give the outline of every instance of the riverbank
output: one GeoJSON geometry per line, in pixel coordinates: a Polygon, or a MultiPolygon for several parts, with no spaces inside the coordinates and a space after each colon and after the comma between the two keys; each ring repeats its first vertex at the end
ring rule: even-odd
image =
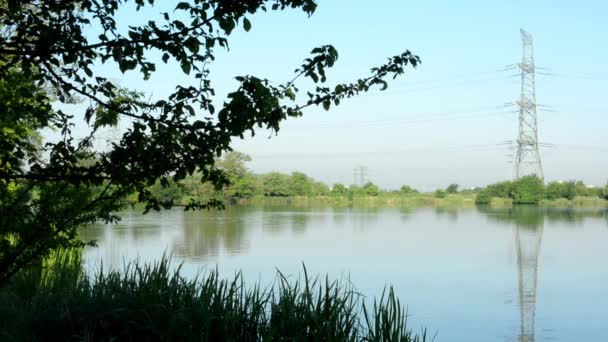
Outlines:
{"type": "MultiPolygon", "coordinates": [[[[233,205],[278,206],[313,207],[415,207],[452,207],[471,208],[476,206],[475,201],[476,194],[467,193],[465,194],[449,194],[444,198],[438,198],[431,194],[418,194],[405,196],[403,195],[383,194],[379,196],[357,196],[353,197],[343,196],[317,196],[311,197],[307,196],[285,197],[254,197],[247,199],[240,199],[231,203],[233,205]]],[[[581,197],[583,196],[572,199],[542,200],[539,207],[590,207],[595,208],[608,207],[608,201],[604,199],[596,197],[581,197]]],[[[513,200],[506,198],[492,198],[490,205],[492,207],[513,207],[513,200]]]]}

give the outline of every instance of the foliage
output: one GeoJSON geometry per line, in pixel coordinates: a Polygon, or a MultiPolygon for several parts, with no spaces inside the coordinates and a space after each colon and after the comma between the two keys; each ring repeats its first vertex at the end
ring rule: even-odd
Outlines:
{"type": "Polygon", "coordinates": [[[293,172],[289,181],[289,194],[287,195],[294,196],[307,196],[312,195],[313,182],[304,173],[300,172],[293,172]]]}
{"type": "Polygon", "coordinates": [[[604,199],[608,200],[608,183],[603,189],[603,195],[604,199]]]}
{"type": "Polygon", "coordinates": [[[459,187],[459,185],[457,184],[451,184],[446,188],[446,192],[450,194],[453,194],[458,193],[459,187]]]}
{"type": "Polygon", "coordinates": [[[333,195],[337,195],[341,196],[346,195],[349,191],[349,189],[344,185],[339,183],[335,183],[337,184],[334,184],[331,190],[331,194],[333,195]]]}
{"type": "Polygon", "coordinates": [[[251,157],[241,152],[235,151],[231,151],[227,153],[222,159],[216,160],[216,164],[218,168],[224,172],[228,178],[230,184],[234,184],[238,180],[246,176],[249,172],[245,164],[251,161],[251,157]]]}
{"type": "Polygon", "coordinates": [[[362,189],[366,196],[378,196],[380,192],[380,188],[376,185],[370,182],[367,182],[363,187],[362,189]]]}
{"type": "Polygon", "coordinates": [[[180,198],[182,194],[179,184],[173,181],[174,180],[169,180],[167,184],[163,186],[159,180],[152,186],[148,188],[150,192],[154,194],[156,198],[165,203],[173,203],[177,202],[180,198]]]}
{"type": "Polygon", "coordinates": [[[323,182],[313,181],[312,184],[312,191],[311,195],[314,196],[325,196],[330,194],[330,190],[328,186],[324,183],[323,182]]]}
{"type": "Polygon", "coordinates": [[[545,195],[545,188],[543,180],[536,176],[525,176],[515,181],[513,185],[512,198],[514,204],[539,204],[545,195]]]}
{"type": "Polygon", "coordinates": [[[262,176],[263,184],[264,195],[266,196],[275,197],[290,196],[291,192],[290,180],[290,176],[288,175],[277,172],[272,172],[262,176]]]}
{"type": "Polygon", "coordinates": [[[476,204],[489,204],[492,198],[508,198],[512,199],[514,204],[538,204],[546,195],[544,183],[541,179],[535,176],[526,176],[517,180],[501,182],[487,186],[487,187],[478,193],[476,200],[476,204]]]}
{"type": "Polygon", "coordinates": [[[247,173],[243,178],[238,179],[235,183],[230,186],[230,192],[228,193],[230,197],[241,198],[248,198],[252,197],[256,195],[262,194],[262,183],[259,178],[247,173]]]}
{"type": "MultiPolygon", "coordinates": [[[[173,11],[162,12],[158,18],[147,18],[140,24],[118,20],[118,14],[127,7],[142,11],[156,5],[152,0],[19,1],[8,0],[0,8],[0,110],[3,114],[0,135],[0,193],[3,213],[13,211],[24,215],[22,220],[16,215],[1,215],[6,222],[0,233],[0,284],[25,265],[41,258],[55,247],[78,244],[75,231],[78,226],[97,220],[112,221],[127,198],[136,198],[148,211],[173,206],[175,198],[153,187],[158,183],[162,187],[170,187],[195,174],[207,188],[205,196],[191,197],[185,209],[221,207],[222,203],[208,194],[230,185],[230,178],[242,170],[232,169],[228,160],[217,165],[215,160],[231,150],[231,140],[264,127],[276,133],[285,119],[301,116],[306,108],[320,106],[327,110],[345,100],[375,88],[386,89],[388,79],[402,75],[408,66],[417,67],[420,58],[408,51],[395,55],[360,79],[328,86],[326,71],[338,61],[338,52],[331,44],[314,48],[288,82],[276,84],[266,78],[249,75],[236,76],[237,86],[217,108],[213,100],[215,90],[208,76],[215,59],[215,48],[228,48],[228,38],[239,25],[246,31],[251,29],[251,18],[260,12],[298,9],[311,16],[318,6],[314,0],[239,0],[232,1],[200,0],[178,2],[173,11]],[[166,96],[145,94],[145,89],[123,89],[115,83],[112,76],[117,70],[131,78],[150,79],[162,62],[183,72],[184,81],[166,96]],[[95,150],[92,145],[102,129],[114,127],[122,118],[130,118],[130,127],[106,150],[95,150]],[[56,131],[59,139],[35,144],[32,132],[43,129],[56,131]],[[82,111],[68,114],[52,108],[51,102],[58,101],[56,108],[64,108],[77,99],[82,99],[82,111]],[[83,119],[87,125],[82,138],[72,135],[73,126],[83,127],[83,119]],[[317,85],[300,93],[299,84],[306,79],[317,85]],[[30,200],[34,192],[40,193],[40,198],[30,200]]],[[[250,195],[252,187],[248,184],[235,193],[250,195]]]]}
{"type": "Polygon", "coordinates": [[[482,191],[478,193],[475,199],[475,204],[480,205],[486,205],[491,204],[493,196],[492,195],[490,191],[488,191],[482,190],[482,191]]]}
{"type": "Polygon", "coordinates": [[[443,189],[439,189],[434,192],[434,197],[437,198],[446,198],[448,193],[444,190],[443,189]]]}
{"type": "Polygon", "coordinates": [[[400,187],[399,192],[401,194],[415,194],[419,192],[415,189],[407,185],[404,185],[400,187]]]}
{"type": "Polygon", "coordinates": [[[291,282],[282,274],[278,273],[276,285],[265,290],[258,286],[246,287],[242,275],[238,274],[231,280],[222,280],[216,270],[190,280],[180,275],[180,268],[172,272],[168,258],[163,258],[160,262],[150,265],[129,264],[125,270],[106,273],[100,271],[91,278],[82,276],[77,260],[59,267],[60,263],[51,265],[53,276],[42,282],[34,277],[25,277],[18,285],[15,280],[7,287],[0,289],[0,335],[3,341],[42,340],[175,340],[202,341],[399,341],[426,341],[426,332],[416,336],[407,326],[407,314],[391,288],[371,305],[367,305],[350,283],[309,277],[305,268],[303,278],[291,282]]]}
{"type": "Polygon", "coordinates": [[[572,182],[552,182],[547,185],[546,192],[546,198],[551,200],[561,198],[565,198],[569,200],[574,199],[577,195],[577,188],[575,182],[571,181],[572,182]]]}

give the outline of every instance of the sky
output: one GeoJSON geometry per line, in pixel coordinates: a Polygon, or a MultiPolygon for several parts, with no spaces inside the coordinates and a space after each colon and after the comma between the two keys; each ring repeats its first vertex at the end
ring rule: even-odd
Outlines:
{"type": "MultiPolygon", "coordinates": [[[[607,43],[608,23],[605,19],[608,3],[601,1],[475,1],[321,0],[315,14],[309,18],[301,11],[261,13],[251,17],[252,27],[250,33],[238,28],[230,37],[230,51],[216,51],[216,60],[211,66],[211,78],[217,91],[216,107],[225,100],[225,95],[236,88],[235,76],[247,74],[269,79],[278,84],[289,80],[312,48],[325,44],[334,44],[340,55],[338,62],[328,75],[328,86],[366,76],[371,67],[385,63],[387,57],[409,50],[421,57],[422,64],[389,84],[387,92],[375,91],[347,101],[327,112],[320,108],[308,109],[302,118],[288,120],[276,136],[262,130],[254,137],[234,141],[233,148],[251,155],[250,169],[259,173],[273,171],[289,172],[300,171],[327,183],[353,183],[353,169],[363,165],[369,170],[367,179],[389,190],[407,184],[427,192],[456,182],[463,187],[481,186],[514,177],[514,146],[504,142],[516,140],[518,121],[517,108],[504,108],[505,103],[517,101],[521,82],[507,66],[520,62],[522,53],[520,27],[534,36],[534,56],[539,72],[550,75],[536,75],[536,101],[552,111],[539,111],[539,140],[550,146],[540,149],[546,181],[580,179],[591,185],[603,185],[608,179],[608,144],[605,140],[608,126],[608,104],[602,101],[608,87],[607,43]]],[[[147,82],[140,81],[136,73],[122,74],[107,70],[110,76],[124,86],[139,88],[151,96],[161,96],[169,93],[175,85],[191,82],[175,65],[159,66],[159,71],[147,82]]],[[[126,26],[153,17],[177,2],[163,1],[161,6],[138,13],[128,8],[120,12],[118,23],[126,26]]]]}

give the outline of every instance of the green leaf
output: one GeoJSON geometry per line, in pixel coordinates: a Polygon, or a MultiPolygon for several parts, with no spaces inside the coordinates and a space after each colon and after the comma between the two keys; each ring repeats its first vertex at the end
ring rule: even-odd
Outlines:
{"type": "Polygon", "coordinates": [[[190,8],[190,4],[187,2],[181,2],[177,4],[176,9],[185,10],[190,8]]]}
{"type": "Polygon", "coordinates": [[[295,101],[296,97],[296,96],[292,89],[290,88],[289,87],[286,91],[286,96],[292,100],[293,101],[295,101]]]}
{"type": "Polygon", "coordinates": [[[189,74],[191,71],[192,64],[190,62],[186,61],[182,61],[180,65],[182,70],[185,74],[189,74]]]}
{"type": "Polygon", "coordinates": [[[329,100],[325,100],[324,102],[323,100],[323,104],[322,102],[323,107],[326,111],[330,109],[331,102],[329,100]]]}
{"type": "Polygon", "coordinates": [[[251,22],[246,18],[244,18],[243,22],[243,26],[245,30],[245,31],[249,32],[251,28],[251,22]]]}
{"type": "Polygon", "coordinates": [[[200,43],[198,39],[194,37],[191,36],[185,41],[185,45],[188,49],[191,52],[195,54],[199,52],[200,47],[200,43]]]}

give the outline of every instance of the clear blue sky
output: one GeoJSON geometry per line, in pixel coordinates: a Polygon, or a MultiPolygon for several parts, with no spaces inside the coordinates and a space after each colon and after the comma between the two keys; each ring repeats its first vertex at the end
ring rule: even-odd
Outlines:
{"type": "MultiPolygon", "coordinates": [[[[304,117],[287,122],[278,135],[268,139],[267,132],[234,144],[235,148],[253,156],[250,167],[256,172],[299,170],[326,182],[352,183],[352,169],[360,164],[370,169],[369,179],[386,188],[395,188],[402,184],[410,184],[422,190],[431,190],[454,182],[466,187],[507,179],[513,175],[512,150],[496,144],[515,139],[517,131],[517,114],[504,108],[502,104],[518,99],[519,82],[512,71],[501,71],[507,65],[517,63],[521,58],[520,27],[534,35],[536,64],[555,76],[537,76],[537,101],[554,107],[555,112],[540,112],[539,134],[542,142],[554,144],[554,148],[543,148],[542,156],[547,180],[581,179],[590,184],[604,184],[608,178],[608,144],[605,140],[608,126],[608,105],[603,101],[608,85],[607,45],[608,23],[605,18],[608,8],[606,1],[435,1],[363,0],[341,1],[319,1],[318,11],[310,18],[298,11],[264,13],[251,18],[253,29],[247,34],[241,28],[230,37],[230,52],[217,51],[217,59],[212,68],[212,78],[218,91],[218,104],[236,85],[232,78],[237,75],[250,74],[279,82],[286,81],[312,48],[327,43],[333,44],[341,54],[338,64],[330,73],[329,82],[353,80],[366,74],[370,67],[384,63],[386,57],[408,49],[421,56],[422,66],[391,83],[387,92],[370,94],[344,103],[328,112],[318,109],[309,110],[304,117]]],[[[136,74],[110,74],[124,85],[138,87],[153,95],[167,94],[175,84],[188,82],[176,66],[164,67],[147,83],[136,80],[136,74]]],[[[118,22],[126,26],[160,12],[159,8],[137,14],[130,9],[122,12],[118,22]]],[[[177,2],[163,1],[165,7],[177,2]]]]}

